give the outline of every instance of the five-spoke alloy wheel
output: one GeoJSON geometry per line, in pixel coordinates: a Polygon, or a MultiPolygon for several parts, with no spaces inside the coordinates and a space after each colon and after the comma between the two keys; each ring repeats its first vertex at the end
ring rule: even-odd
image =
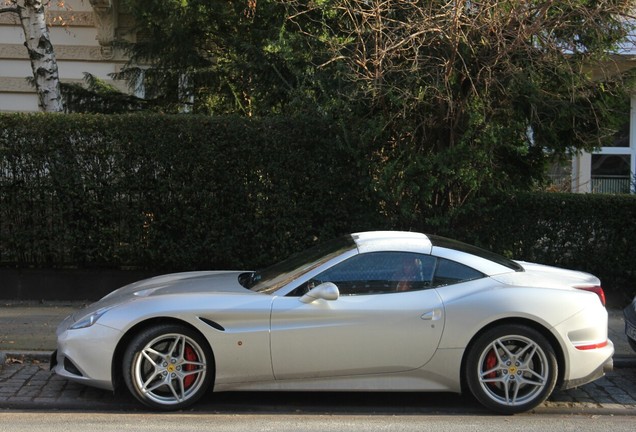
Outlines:
{"type": "Polygon", "coordinates": [[[478,401],[492,410],[506,414],[512,414],[527,411],[542,403],[551,393],[555,387],[557,376],[557,362],[553,348],[543,335],[530,327],[519,325],[507,325],[493,328],[480,335],[471,347],[466,360],[466,375],[469,388],[478,401]]]}
{"type": "Polygon", "coordinates": [[[123,363],[124,379],[128,388],[135,397],[149,407],[170,410],[181,409],[194,403],[207,391],[214,374],[214,363],[212,353],[206,341],[196,332],[184,326],[168,324],[151,327],[138,334],[130,343],[124,355],[123,363]]]}

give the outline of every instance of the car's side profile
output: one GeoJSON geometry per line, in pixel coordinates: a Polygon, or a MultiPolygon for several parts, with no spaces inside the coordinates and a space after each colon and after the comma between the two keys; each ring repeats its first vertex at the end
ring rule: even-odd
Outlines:
{"type": "Polygon", "coordinates": [[[610,365],[614,346],[607,336],[607,315],[600,281],[592,275],[529,263],[511,261],[488,252],[447,239],[410,232],[369,232],[354,234],[316,247],[261,272],[193,272],[161,276],[126,286],[68,318],[58,327],[58,349],[52,362],[55,372],[70,379],[110,390],[122,382],[143,404],[160,409],[179,409],[194,403],[208,391],[268,390],[393,391],[421,391],[470,392],[486,407],[505,414],[526,411],[543,402],[556,387],[573,387],[599,378],[610,365]]]}

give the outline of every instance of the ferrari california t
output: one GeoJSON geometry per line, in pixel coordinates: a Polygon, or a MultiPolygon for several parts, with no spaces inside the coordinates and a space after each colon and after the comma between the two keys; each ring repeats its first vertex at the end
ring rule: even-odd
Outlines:
{"type": "Polygon", "coordinates": [[[50,365],[61,376],[84,384],[112,390],[123,384],[142,404],[161,410],[179,410],[196,402],[208,391],[395,391],[470,392],[485,407],[507,415],[529,410],[545,401],[555,388],[571,388],[601,377],[612,365],[613,344],[608,338],[604,293],[597,278],[589,274],[508,259],[468,245],[440,237],[408,232],[365,232],[346,236],[317,246],[262,271],[206,271],[171,274],[140,281],[124,287],[66,318],[57,329],[58,346],[50,365]]]}

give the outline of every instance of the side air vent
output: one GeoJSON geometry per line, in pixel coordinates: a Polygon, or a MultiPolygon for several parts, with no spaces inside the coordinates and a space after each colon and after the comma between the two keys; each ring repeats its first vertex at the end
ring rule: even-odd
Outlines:
{"type": "Polygon", "coordinates": [[[82,374],[72,361],[66,357],[64,359],[64,369],[70,373],[79,376],[83,376],[82,374]]]}
{"type": "Polygon", "coordinates": [[[225,331],[225,328],[219,324],[214,321],[202,317],[198,317],[199,319],[200,320],[208,325],[213,328],[220,331],[225,331]]]}

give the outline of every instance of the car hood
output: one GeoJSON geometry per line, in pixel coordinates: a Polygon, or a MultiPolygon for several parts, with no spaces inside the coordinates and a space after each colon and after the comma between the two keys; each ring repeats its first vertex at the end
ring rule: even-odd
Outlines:
{"type": "Polygon", "coordinates": [[[238,283],[238,277],[243,271],[203,271],[201,272],[187,272],[163,275],[135,282],[118,289],[105,296],[100,300],[73,314],[74,320],[101,309],[108,309],[116,305],[134,300],[139,298],[178,294],[215,293],[230,295],[256,295],[258,294],[245,288],[238,283]]]}
{"type": "Polygon", "coordinates": [[[106,300],[119,299],[133,295],[137,297],[143,297],[173,294],[200,293],[210,293],[215,292],[248,294],[253,293],[238,283],[238,276],[245,272],[237,271],[201,271],[199,272],[191,272],[177,273],[158,276],[133,283],[117,290],[104,297],[102,301],[106,300]]]}
{"type": "Polygon", "coordinates": [[[523,267],[525,271],[521,272],[508,273],[494,276],[492,278],[506,284],[533,287],[540,287],[551,288],[600,286],[600,280],[595,276],[584,272],[564,269],[556,267],[520,261],[516,261],[523,267]]]}

